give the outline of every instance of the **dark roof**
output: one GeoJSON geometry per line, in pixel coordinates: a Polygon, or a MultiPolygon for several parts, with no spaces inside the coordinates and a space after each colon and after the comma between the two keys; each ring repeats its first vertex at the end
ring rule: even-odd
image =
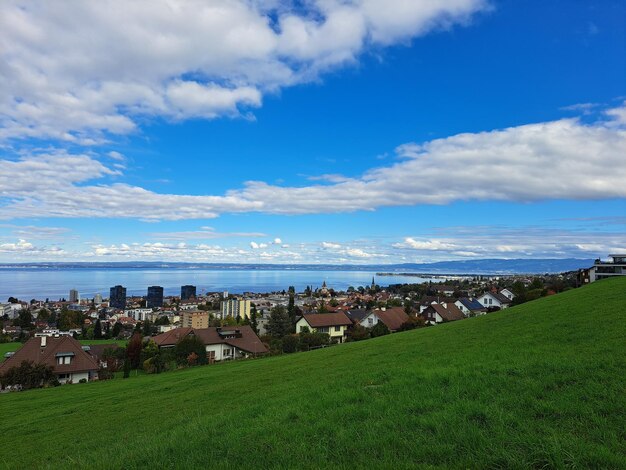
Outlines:
{"type": "Polygon", "coordinates": [[[409,316],[405,313],[402,307],[396,307],[383,310],[375,310],[371,313],[375,313],[379,318],[387,327],[391,331],[395,331],[399,329],[401,325],[409,320],[409,316]]]}
{"type": "Polygon", "coordinates": [[[354,322],[359,322],[363,320],[370,312],[368,310],[364,309],[352,309],[345,312],[348,317],[354,322]]]}
{"type": "Polygon", "coordinates": [[[45,337],[46,346],[42,347],[42,337],[36,337],[29,340],[12,356],[0,364],[0,373],[3,373],[12,367],[18,366],[24,361],[31,361],[38,364],[44,364],[52,367],[55,373],[71,373],[98,370],[98,365],[92,356],[83,350],[81,344],[71,336],[61,336],[57,337],[45,337]],[[62,355],[74,355],[70,364],[57,364],[56,357],[62,355]]]}
{"type": "Polygon", "coordinates": [[[214,327],[201,329],[183,328],[177,328],[158,335],[152,338],[158,346],[163,347],[173,346],[189,334],[195,334],[205,345],[218,344],[228,344],[250,353],[263,354],[269,351],[249,325],[236,325],[238,326],[218,327],[214,327]]]}
{"type": "Polygon", "coordinates": [[[465,307],[471,311],[480,311],[485,310],[485,308],[478,300],[474,298],[472,299],[465,297],[464,297],[459,299],[459,300],[465,307]]]}
{"type": "Polygon", "coordinates": [[[347,317],[345,313],[341,312],[337,313],[309,314],[302,315],[303,317],[310,326],[314,328],[322,327],[339,326],[345,325],[346,326],[352,325],[352,321],[347,317]]]}
{"type": "Polygon", "coordinates": [[[489,294],[503,304],[508,304],[512,302],[509,298],[502,294],[498,292],[486,292],[482,295],[489,294]]]}
{"type": "Polygon", "coordinates": [[[95,344],[89,345],[89,349],[87,352],[93,357],[97,360],[101,359],[103,354],[106,349],[111,349],[115,350],[119,348],[119,345],[116,343],[110,343],[108,344],[95,344]]]}

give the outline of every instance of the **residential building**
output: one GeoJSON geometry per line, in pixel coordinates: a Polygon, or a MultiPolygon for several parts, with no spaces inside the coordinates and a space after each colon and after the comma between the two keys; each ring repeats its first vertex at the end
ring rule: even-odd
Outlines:
{"type": "Polygon", "coordinates": [[[465,318],[462,311],[452,302],[448,302],[446,303],[434,303],[429,305],[421,314],[427,324],[435,324],[460,320],[465,318]]]}
{"type": "Polygon", "coordinates": [[[402,307],[395,307],[387,309],[383,308],[374,310],[371,312],[360,321],[360,325],[367,328],[372,328],[380,322],[386,325],[390,332],[394,332],[400,329],[401,325],[411,320],[402,307]]]}
{"type": "Polygon", "coordinates": [[[486,292],[476,299],[486,308],[495,307],[502,309],[508,308],[510,305],[512,300],[507,297],[499,292],[486,292]]]}
{"type": "Polygon", "coordinates": [[[102,303],[103,301],[102,296],[100,293],[96,293],[94,297],[94,304],[97,305],[103,304],[102,303]]]}
{"type": "Polygon", "coordinates": [[[346,314],[342,312],[337,313],[305,314],[296,322],[296,332],[301,333],[307,330],[311,332],[324,333],[329,334],[331,341],[342,343],[345,341],[347,330],[352,323],[346,314]]]}
{"type": "Polygon", "coordinates": [[[181,316],[182,322],[182,327],[197,329],[203,329],[209,327],[209,316],[208,312],[196,311],[184,311],[181,316]]]}
{"type": "Polygon", "coordinates": [[[594,264],[589,270],[589,281],[594,282],[598,280],[619,276],[626,276],[626,254],[613,254],[608,256],[609,260],[604,261],[597,259],[594,264]]]}
{"type": "Polygon", "coordinates": [[[185,286],[181,286],[181,294],[180,296],[182,301],[188,300],[197,298],[196,297],[196,286],[190,285],[183,285],[185,286]]]}
{"type": "Polygon", "coordinates": [[[159,308],[163,306],[163,287],[159,286],[150,286],[147,291],[146,304],[146,308],[159,308]]]}
{"type": "Polygon", "coordinates": [[[0,374],[4,373],[11,368],[19,365],[24,361],[31,361],[37,364],[43,364],[51,367],[59,383],[77,383],[83,379],[88,381],[97,379],[97,374],[99,366],[96,360],[82,348],[81,344],[71,336],[42,336],[29,339],[17,352],[0,364],[0,374]]]}
{"type": "Polygon", "coordinates": [[[466,297],[462,297],[453,303],[461,310],[465,317],[469,317],[473,316],[482,315],[486,313],[487,309],[475,298],[466,297]]]}
{"type": "Polygon", "coordinates": [[[126,308],[126,288],[120,285],[118,285],[110,288],[109,305],[111,307],[122,310],[126,308]]]}
{"type": "Polygon", "coordinates": [[[225,300],[221,302],[221,313],[220,311],[221,318],[234,317],[232,318],[241,317],[242,319],[246,318],[250,318],[251,308],[251,304],[250,300],[240,299],[233,299],[229,300],[225,300]]]}
{"type": "Polygon", "coordinates": [[[71,289],[69,293],[69,302],[74,303],[79,303],[80,301],[80,296],[78,290],[74,289],[71,289]]]}
{"type": "Polygon", "coordinates": [[[178,342],[189,335],[194,335],[200,339],[206,347],[207,359],[209,363],[248,357],[265,354],[269,351],[249,325],[245,325],[230,327],[217,327],[200,329],[188,328],[177,328],[158,335],[153,338],[156,344],[161,348],[168,348],[175,347],[178,342]]]}

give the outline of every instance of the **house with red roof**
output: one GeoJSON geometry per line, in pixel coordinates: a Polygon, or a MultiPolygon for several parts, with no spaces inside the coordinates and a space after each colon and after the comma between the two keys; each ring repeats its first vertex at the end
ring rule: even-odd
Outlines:
{"type": "Polygon", "coordinates": [[[173,348],[180,341],[190,335],[198,337],[205,346],[209,363],[221,361],[236,359],[265,354],[269,351],[249,325],[229,326],[193,329],[189,327],[176,328],[158,335],[152,338],[159,348],[173,348]]]}
{"type": "Polygon", "coordinates": [[[409,317],[402,307],[387,308],[389,309],[384,308],[373,310],[360,321],[360,325],[367,328],[372,328],[380,322],[386,325],[390,332],[398,331],[403,324],[409,321],[409,317]]]}
{"type": "Polygon", "coordinates": [[[91,381],[97,379],[99,366],[96,360],[84,350],[81,344],[71,336],[64,335],[62,336],[43,336],[30,339],[13,355],[0,364],[0,375],[4,373],[13,367],[19,367],[23,361],[29,361],[38,364],[43,364],[51,367],[59,383],[77,383],[81,380],[91,381]]]}

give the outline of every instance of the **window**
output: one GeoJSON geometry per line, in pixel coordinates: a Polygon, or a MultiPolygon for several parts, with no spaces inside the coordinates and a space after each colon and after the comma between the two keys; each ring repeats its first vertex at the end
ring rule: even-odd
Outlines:
{"type": "Polygon", "coordinates": [[[320,333],[327,333],[329,332],[329,328],[327,327],[319,327],[318,329],[317,327],[317,332],[320,333]]]}
{"type": "Polygon", "coordinates": [[[341,327],[339,326],[335,326],[334,329],[335,332],[339,332],[341,331],[341,327]]]}
{"type": "Polygon", "coordinates": [[[372,318],[368,318],[368,325],[373,325],[373,320],[372,318]]]}
{"type": "Polygon", "coordinates": [[[70,374],[59,374],[58,376],[58,380],[66,380],[70,378],[70,374]]]}
{"type": "Polygon", "coordinates": [[[57,363],[58,365],[62,365],[71,364],[71,361],[72,357],[70,356],[60,356],[58,357],[57,358],[57,363]]]}
{"type": "Polygon", "coordinates": [[[224,357],[225,356],[231,356],[232,354],[232,350],[231,348],[227,348],[223,350],[224,357]]]}

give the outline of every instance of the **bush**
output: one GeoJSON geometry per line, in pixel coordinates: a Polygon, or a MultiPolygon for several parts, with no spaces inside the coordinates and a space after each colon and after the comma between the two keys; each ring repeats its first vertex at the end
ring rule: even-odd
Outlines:
{"type": "Polygon", "coordinates": [[[306,351],[324,346],[329,344],[330,338],[328,334],[322,333],[300,333],[300,348],[302,351],[306,351]]]}
{"type": "Polygon", "coordinates": [[[389,334],[390,332],[387,326],[381,321],[380,321],[372,328],[370,333],[372,338],[373,338],[389,334]]]}
{"type": "Polygon", "coordinates": [[[282,351],[285,353],[294,353],[298,350],[299,340],[297,336],[291,335],[287,335],[282,338],[282,351]]]}
{"type": "Polygon", "coordinates": [[[0,385],[4,388],[8,386],[19,386],[24,390],[42,387],[47,384],[55,381],[56,377],[53,372],[51,367],[43,364],[36,364],[31,361],[22,361],[21,365],[12,367],[0,376],[0,385]]]}
{"type": "Polygon", "coordinates": [[[179,365],[201,365],[207,363],[207,355],[204,343],[194,335],[188,335],[178,342],[175,347],[176,360],[179,365]]]}
{"type": "Polygon", "coordinates": [[[347,341],[359,341],[371,338],[370,337],[370,333],[368,329],[360,325],[361,324],[357,324],[348,329],[347,335],[347,341]]]}
{"type": "Polygon", "coordinates": [[[87,379],[83,378],[79,380],[79,383],[87,383],[87,379]]]}

